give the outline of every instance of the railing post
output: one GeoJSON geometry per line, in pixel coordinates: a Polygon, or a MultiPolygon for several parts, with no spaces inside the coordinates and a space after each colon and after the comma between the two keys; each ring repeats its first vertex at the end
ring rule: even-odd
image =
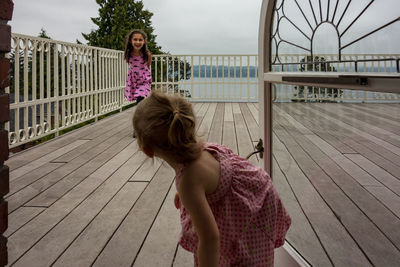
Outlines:
{"type": "Polygon", "coordinates": [[[6,93],[10,85],[10,60],[7,55],[11,50],[11,26],[6,23],[12,19],[13,7],[13,1],[9,0],[0,0],[0,7],[1,10],[0,15],[0,130],[0,207],[0,266],[6,266],[8,263],[7,239],[4,234],[8,227],[8,203],[4,198],[9,191],[9,167],[3,164],[8,159],[9,153],[9,149],[8,132],[5,128],[5,123],[10,120],[10,99],[9,94],[6,93]]]}
{"type": "Polygon", "coordinates": [[[54,98],[55,100],[54,107],[55,135],[58,136],[59,134],[59,83],[58,68],[59,70],[58,61],[58,48],[57,44],[54,44],[54,98]]]}
{"type": "Polygon", "coordinates": [[[98,117],[98,112],[99,114],[98,105],[98,100],[99,102],[98,95],[98,56],[97,50],[94,50],[94,55],[93,59],[94,63],[94,103],[94,112],[95,120],[97,123],[98,117]]]}

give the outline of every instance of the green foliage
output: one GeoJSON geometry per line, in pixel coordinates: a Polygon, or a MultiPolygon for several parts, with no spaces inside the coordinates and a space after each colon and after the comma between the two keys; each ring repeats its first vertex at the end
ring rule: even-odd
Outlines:
{"type": "MultiPolygon", "coordinates": [[[[342,89],[327,88],[310,86],[295,86],[296,93],[295,95],[296,99],[292,99],[292,101],[306,101],[304,100],[311,101],[328,102],[335,101],[336,98],[340,98],[342,94],[342,89]]],[[[300,60],[300,72],[306,72],[310,71],[315,72],[337,72],[336,68],[326,61],[324,57],[314,56],[306,56],[300,60]]]]}
{"type": "Polygon", "coordinates": [[[156,35],[152,34],[154,30],[151,23],[151,18],[154,14],[144,8],[142,1],[128,0],[95,0],[100,7],[99,10],[99,17],[91,18],[94,24],[98,27],[96,30],[92,30],[89,34],[82,33],[83,37],[87,40],[89,45],[118,50],[124,50],[126,35],[133,29],[141,29],[146,32],[148,39],[148,49],[154,54],[161,54],[161,47],[155,42],[156,35]]]}

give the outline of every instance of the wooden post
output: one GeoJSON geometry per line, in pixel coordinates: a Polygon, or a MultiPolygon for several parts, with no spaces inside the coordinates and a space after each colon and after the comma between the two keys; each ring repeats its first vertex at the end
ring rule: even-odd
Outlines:
{"type": "Polygon", "coordinates": [[[4,196],[9,192],[9,167],[3,164],[8,158],[9,153],[8,140],[8,131],[5,130],[5,122],[9,121],[10,115],[9,103],[10,103],[9,95],[5,93],[5,89],[10,85],[10,78],[9,74],[10,66],[10,60],[6,57],[6,53],[10,52],[11,48],[11,26],[7,24],[10,19],[11,21],[13,10],[13,0],[0,0],[0,266],[4,266],[8,264],[7,242],[7,238],[3,235],[8,226],[8,203],[4,200],[4,196]]]}

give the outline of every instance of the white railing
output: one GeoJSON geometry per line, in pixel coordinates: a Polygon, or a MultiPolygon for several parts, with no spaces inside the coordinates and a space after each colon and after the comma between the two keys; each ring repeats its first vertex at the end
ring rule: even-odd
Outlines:
{"type": "Polygon", "coordinates": [[[123,96],[128,65],[123,61],[123,52],[87,46],[16,34],[12,34],[12,50],[10,54],[11,68],[11,85],[8,89],[10,96],[11,121],[5,126],[9,132],[9,144],[11,148],[43,137],[52,134],[58,135],[59,131],[92,119],[96,120],[100,116],[128,105],[123,96]]]}
{"type": "MultiPolygon", "coordinates": [[[[39,139],[51,134],[57,135],[63,130],[90,120],[97,120],[99,116],[119,110],[130,104],[123,97],[128,66],[124,60],[122,51],[106,49],[16,34],[12,34],[12,51],[9,56],[12,64],[11,75],[11,85],[6,93],[10,93],[11,121],[5,125],[9,133],[10,148],[39,139]]],[[[171,94],[179,94],[192,101],[258,102],[258,55],[154,55],[151,68],[153,79],[153,88],[171,94]]],[[[278,85],[275,89],[275,101],[318,101],[322,100],[339,101],[355,101],[362,102],[375,101],[386,102],[391,101],[400,102],[399,95],[379,93],[366,94],[362,92],[344,90],[338,98],[319,88],[304,88],[302,96],[294,86],[278,85]]],[[[394,71],[393,63],[386,61],[374,62],[374,70],[390,72],[394,71]]],[[[300,62],[306,55],[280,55],[280,63],[300,62]]],[[[352,58],[385,57],[399,57],[399,55],[344,55],[352,58]]],[[[284,65],[285,71],[293,71],[294,65],[284,65]]],[[[332,55],[320,55],[329,60],[332,55]]],[[[371,70],[366,62],[365,71],[371,70]]],[[[357,66],[361,72],[362,63],[357,66]]],[[[345,71],[351,67],[344,67],[345,71]]]]}
{"type": "Polygon", "coordinates": [[[178,93],[186,97],[192,101],[209,101],[250,102],[258,102],[258,55],[154,55],[152,67],[153,81],[153,87],[168,93],[178,93]]]}

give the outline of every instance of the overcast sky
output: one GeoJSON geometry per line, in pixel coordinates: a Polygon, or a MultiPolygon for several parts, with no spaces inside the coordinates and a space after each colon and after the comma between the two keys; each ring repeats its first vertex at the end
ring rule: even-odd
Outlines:
{"type": "MultiPolygon", "coordinates": [[[[155,29],[157,43],[162,46],[163,51],[173,54],[258,54],[258,32],[260,12],[262,0],[143,0],[145,8],[153,13],[152,22],[155,29]]],[[[81,33],[88,33],[95,27],[90,18],[98,16],[98,6],[95,0],[14,0],[14,8],[13,19],[10,23],[13,32],[36,36],[43,27],[52,39],[76,43],[76,39],[86,42],[81,33]]],[[[342,38],[342,45],[350,42],[400,16],[400,0],[379,0],[373,2],[364,14],[348,30],[342,38]]],[[[400,53],[400,21],[345,49],[343,53],[400,53]]],[[[314,51],[318,50],[322,53],[335,53],[338,49],[338,41],[336,30],[327,24],[316,32],[314,46],[314,51]]],[[[284,9],[286,15],[311,38],[312,32],[308,27],[294,0],[286,0],[284,5],[280,10],[284,9]]],[[[280,25],[282,38],[305,47],[310,47],[310,42],[297,30],[283,19],[280,25]]],[[[369,0],[352,1],[339,27],[339,31],[343,32],[371,1],[369,0]]],[[[337,24],[349,0],[330,0],[330,16],[332,16],[335,4],[339,1],[335,19],[337,24]]],[[[313,15],[310,8],[309,1],[303,0],[298,2],[315,30],[313,22],[313,15]]],[[[279,47],[279,53],[305,53],[304,49],[297,52],[294,46],[284,44],[279,47]]],[[[313,4],[318,20],[319,0],[310,0],[313,4]]],[[[327,1],[322,1],[322,17],[326,17],[327,1]]],[[[283,0],[277,0],[279,4],[283,0]]]]}
{"type": "MultiPolygon", "coordinates": [[[[258,42],[258,28],[261,4],[262,0],[143,0],[145,8],[154,14],[152,20],[155,31],[157,43],[162,46],[162,50],[174,54],[227,54],[231,53],[238,54],[256,54],[258,42]]],[[[40,33],[40,28],[44,28],[52,39],[76,43],[76,39],[86,42],[81,33],[89,33],[95,26],[89,18],[98,16],[98,6],[95,0],[14,0],[14,9],[13,18],[11,22],[12,32],[36,36],[40,33]]]]}

